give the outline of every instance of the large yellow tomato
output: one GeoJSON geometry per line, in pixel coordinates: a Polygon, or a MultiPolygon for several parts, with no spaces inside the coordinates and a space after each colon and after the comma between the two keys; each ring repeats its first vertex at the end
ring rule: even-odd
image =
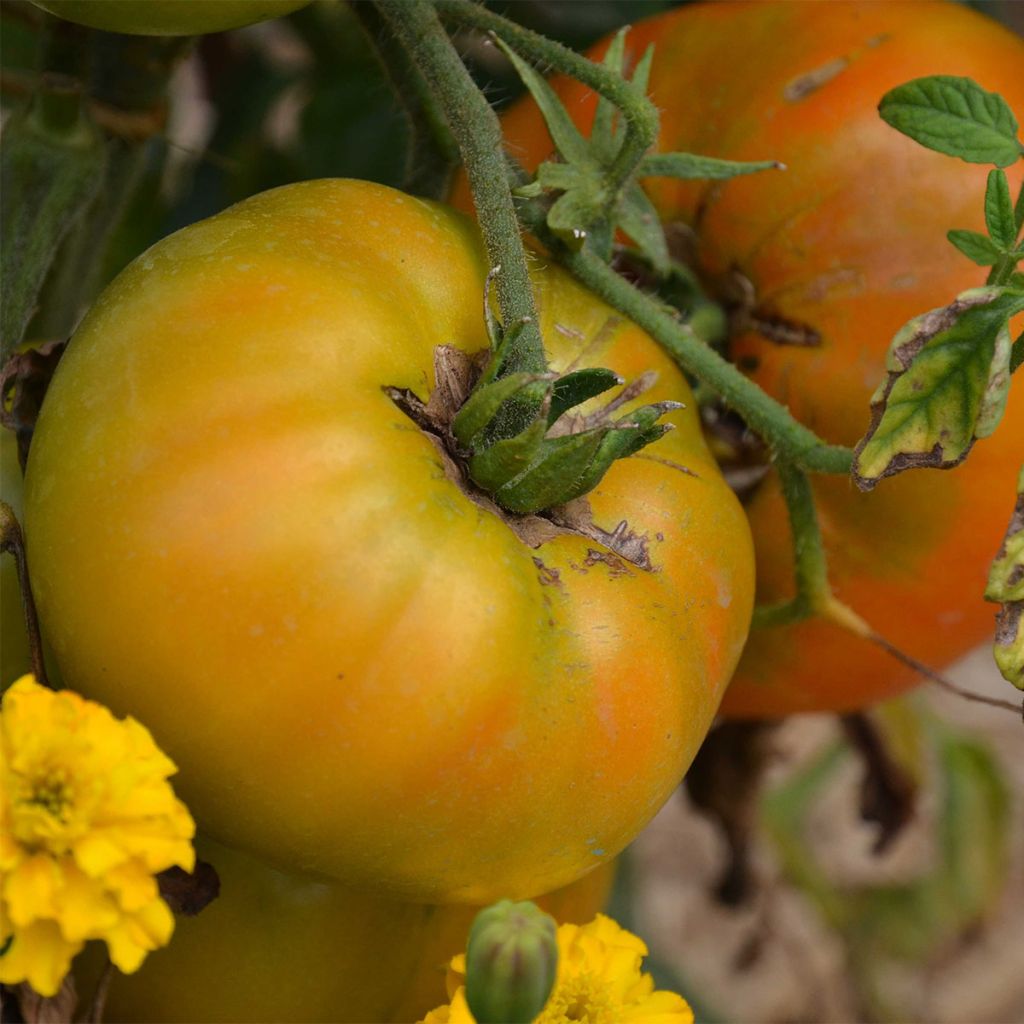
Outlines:
{"type": "MultiPolygon", "coordinates": [[[[893,335],[909,318],[951,301],[959,292],[984,282],[984,273],[944,240],[948,228],[982,229],[986,168],[927,151],[882,122],[876,108],[886,91],[912,78],[936,74],[966,76],[1003,95],[1019,116],[1024,109],[1024,41],[962,4],[918,2],[746,3],[693,4],[638,23],[626,38],[631,63],[655,44],[649,91],[662,114],[659,148],[738,160],[780,159],[787,169],[714,183],[650,179],[644,184],[674,239],[684,239],[711,292],[728,302],[740,301],[729,357],[803,422],[832,443],[851,445],[868,429],[870,395],[884,376],[885,353],[893,335]]],[[[1024,445],[1024,391],[1017,387],[997,434],[977,445],[965,464],[950,473],[918,472],[883,482],[873,494],[859,494],[848,479],[817,477],[814,486],[836,594],[897,646],[929,664],[942,666],[992,635],[993,611],[983,600],[987,568],[1004,532],[1024,445]]],[[[919,675],[878,648],[817,618],[796,625],[754,631],[722,707],[725,714],[756,717],[865,707],[922,681],[919,675]]],[[[769,604],[793,595],[793,567],[786,512],[775,474],[769,474],[747,503],[757,554],[758,600],[769,604]]],[[[511,152],[533,168],[552,148],[538,110],[528,100],[511,109],[502,120],[511,152]]],[[[578,123],[591,123],[595,96],[577,84],[558,79],[554,85],[578,123]]],[[[1015,195],[1022,178],[1020,162],[1007,170],[1015,195]]]]}
{"type": "Polygon", "coordinates": [[[203,826],[216,837],[291,866],[406,899],[484,903],[503,896],[527,897],[567,884],[624,847],[673,791],[712,720],[746,635],[752,600],[752,555],[746,519],[707,452],[684,379],[646,335],[626,321],[607,325],[609,310],[559,272],[539,268],[535,280],[552,362],[608,365],[628,379],[652,368],[661,375],[643,400],[680,399],[689,405],[673,416],[676,428],[636,457],[616,463],[570,528],[543,517],[511,522],[469,495],[435,443],[396,406],[385,387],[430,394],[436,345],[477,353],[487,345],[481,310],[485,266],[474,225],[453,212],[368,183],[327,179],[265,193],[165,240],[139,258],[102,296],[73,339],[44,403],[27,466],[26,529],[36,600],[67,685],[145,722],[182,771],[177,788],[203,826]]]}
{"type": "MultiPolygon", "coordinates": [[[[464,946],[476,908],[463,905],[439,906],[381,900],[333,882],[278,870],[249,855],[200,837],[196,852],[216,867],[221,881],[220,895],[195,918],[179,918],[170,946],[150,955],[137,974],[114,976],[104,1016],[106,1022],[188,1022],[218,1024],[241,1022],[356,1022],[415,1021],[445,1000],[445,965],[464,946]]],[[[586,923],[604,906],[615,867],[608,862],[570,886],[541,898],[537,902],[560,922],[586,923]]],[[[87,961],[75,969],[81,993],[87,996],[98,966],[87,961]]]]}

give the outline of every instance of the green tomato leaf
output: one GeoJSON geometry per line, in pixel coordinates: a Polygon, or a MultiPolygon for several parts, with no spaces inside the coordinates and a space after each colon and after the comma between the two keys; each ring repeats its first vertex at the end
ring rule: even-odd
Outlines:
{"type": "Polygon", "coordinates": [[[976,923],[996,906],[1003,891],[1009,862],[1009,793],[1001,771],[990,749],[984,744],[964,735],[942,729],[940,733],[938,751],[944,794],[939,824],[939,865],[936,879],[936,892],[953,913],[952,925],[958,933],[976,923]]]}
{"type": "Polygon", "coordinates": [[[986,599],[1002,606],[997,614],[994,653],[996,663],[1004,677],[1015,686],[1024,690],[1024,466],[1018,479],[1016,504],[1002,544],[991,566],[985,595],[986,599]]]}
{"type": "Polygon", "coordinates": [[[975,263],[981,266],[993,266],[1002,258],[1002,252],[998,247],[988,236],[978,232],[967,230],[955,229],[947,232],[947,239],[962,253],[975,263]]]}
{"type": "Polygon", "coordinates": [[[1020,231],[1024,223],[1024,182],[1022,182],[1014,208],[1014,222],[1017,231],[1020,231]]]}
{"type": "Polygon", "coordinates": [[[98,195],[104,179],[108,153],[96,131],[84,119],[64,136],[53,134],[31,114],[14,114],[4,129],[0,174],[0,288],[4,298],[0,312],[0,362],[4,361],[21,340],[37,305],[38,297],[63,239],[98,195]]]}
{"type": "Polygon", "coordinates": [[[541,111],[556,149],[563,159],[570,163],[587,163],[590,159],[590,147],[588,141],[579,132],[558,96],[545,78],[523,59],[499,37],[495,36],[497,44],[509,59],[541,111]]]}
{"type": "Polygon", "coordinates": [[[687,153],[666,153],[648,155],[641,161],[638,177],[669,177],[683,179],[726,180],[734,177],[772,169],[785,169],[785,165],[777,161],[741,162],[696,155],[687,153]]]}
{"type": "Polygon", "coordinates": [[[888,377],[872,397],[872,420],[867,433],[854,450],[853,478],[861,490],[871,490],[881,479],[914,467],[950,468],[964,459],[976,439],[992,433],[1002,416],[1009,387],[1010,343],[1008,319],[1024,309],[1024,292],[990,286],[965,292],[952,305],[931,311],[909,322],[894,338],[887,359],[888,377]]]}
{"type": "Polygon", "coordinates": [[[664,230],[656,209],[639,184],[633,183],[624,190],[616,209],[616,222],[623,232],[628,235],[659,276],[668,275],[671,262],[664,230]]]}
{"type": "Polygon", "coordinates": [[[939,75],[916,79],[890,90],[880,101],[879,113],[888,124],[927,148],[974,163],[990,163],[1003,168],[1016,161],[1024,150],[1017,138],[1018,125],[1013,113],[1000,95],[986,91],[969,78],[939,75]]]}
{"type": "Polygon", "coordinates": [[[985,198],[985,214],[987,230],[993,242],[1004,252],[1012,250],[1016,241],[1017,229],[1009,185],[1005,172],[1000,169],[993,169],[988,176],[985,198]]]}

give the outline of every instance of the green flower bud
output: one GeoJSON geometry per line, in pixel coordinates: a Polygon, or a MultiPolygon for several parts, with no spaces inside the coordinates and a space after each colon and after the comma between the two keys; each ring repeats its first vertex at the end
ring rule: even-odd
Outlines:
{"type": "Polygon", "coordinates": [[[558,957],[555,921],[532,903],[503,900],[482,910],[473,921],[467,944],[466,997],[469,1008],[478,1024],[529,1024],[541,1013],[554,987],[558,957]]]}

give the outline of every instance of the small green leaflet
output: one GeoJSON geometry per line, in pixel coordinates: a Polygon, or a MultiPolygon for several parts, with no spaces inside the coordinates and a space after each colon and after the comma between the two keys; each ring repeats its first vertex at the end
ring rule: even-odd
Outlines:
{"type": "Polygon", "coordinates": [[[955,229],[947,232],[947,239],[963,254],[975,263],[981,266],[992,266],[999,262],[1003,255],[1002,251],[987,235],[974,231],[955,229]]]}
{"type": "MultiPolygon", "coordinates": [[[[612,195],[607,176],[620,152],[625,135],[616,106],[603,96],[599,98],[589,139],[581,134],[550,83],[499,38],[495,40],[514,66],[541,111],[561,162],[547,161],[538,166],[535,181],[516,189],[516,195],[531,199],[545,191],[562,193],[550,206],[546,224],[565,244],[574,249],[586,244],[606,259],[610,259],[615,228],[626,234],[660,277],[667,277],[672,266],[660,217],[636,179],[655,176],[720,180],[784,166],[774,161],[748,162],[730,161],[682,153],[654,154],[643,158],[633,178],[612,195]]],[[[613,39],[602,62],[605,68],[624,77],[626,31],[622,29],[613,39]]],[[[645,93],[653,59],[653,47],[649,47],[634,69],[631,86],[645,93]]]]}
{"type": "Polygon", "coordinates": [[[993,169],[988,176],[985,198],[985,216],[987,230],[993,242],[1005,252],[1012,250],[1016,242],[1017,228],[1015,222],[1014,209],[1005,172],[1000,169],[993,169]]]}
{"type": "Polygon", "coordinates": [[[1024,309],[1024,291],[1002,287],[985,287],[962,293],[953,303],[913,319],[896,334],[887,357],[888,376],[872,398],[872,421],[867,433],[854,450],[853,478],[861,490],[871,490],[881,479],[915,467],[950,468],[964,459],[976,439],[990,435],[1001,419],[1009,389],[1011,344],[1008,319],[1024,309]]]}
{"type": "Polygon", "coordinates": [[[1018,478],[1016,505],[1001,547],[991,566],[985,595],[986,599],[1002,605],[996,617],[996,632],[994,644],[994,658],[1003,676],[1014,685],[1024,691],[1024,466],[1018,478]]]}
{"type": "Polygon", "coordinates": [[[890,125],[927,148],[974,163],[990,163],[1002,168],[1011,164],[1024,155],[1024,147],[1017,138],[1018,125],[1013,113],[1000,95],[986,91],[971,79],[951,76],[930,76],[908,82],[886,93],[879,106],[880,115],[890,125]]]}
{"type": "Polygon", "coordinates": [[[685,153],[650,154],[641,162],[639,177],[669,177],[681,179],[724,180],[734,177],[774,169],[785,169],[785,165],[777,161],[764,161],[744,162],[721,159],[685,153]]]}

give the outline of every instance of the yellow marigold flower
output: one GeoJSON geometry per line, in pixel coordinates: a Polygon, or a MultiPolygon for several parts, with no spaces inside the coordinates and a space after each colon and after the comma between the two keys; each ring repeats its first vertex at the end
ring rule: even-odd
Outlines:
{"type": "Polygon", "coordinates": [[[113,963],[125,973],[136,971],[149,951],[168,943],[174,926],[173,916],[158,892],[155,874],[173,865],[192,871],[194,823],[186,807],[175,796],[167,778],[177,770],[144,727],[131,718],[117,720],[108,709],[68,691],[54,692],[39,685],[32,676],[23,676],[6,691],[0,705],[0,982],[11,984],[27,981],[41,996],[55,995],[73,957],[89,939],[105,940],[113,963]]]}
{"type": "MultiPolygon", "coordinates": [[[[655,991],[652,977],[641,970],[642,961],[648,951],[644,942],[604,915],[598,915],[594,921],[582,926],[562,924],[557,931],[559,959],[554,990],[542,1013],[533,1024],[693,1024],[693,1012],[682,997],[667,991],[655,991]]],[[[448,970],[447,985],[450,1004],[431,1011],[420,1024],[476,1024],[465,1000],[465,954],[460,954],[452,960],[448,970]]]]}

